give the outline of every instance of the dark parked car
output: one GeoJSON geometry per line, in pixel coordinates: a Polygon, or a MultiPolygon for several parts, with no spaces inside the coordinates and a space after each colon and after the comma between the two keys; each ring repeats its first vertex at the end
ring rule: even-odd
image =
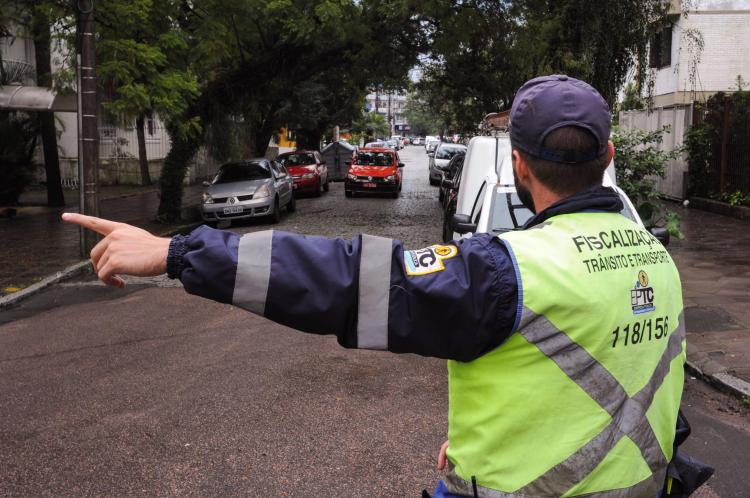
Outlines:
{"type": "Polygon", "coordinates": [[[445,182],[445,180],[452,180],[456,178],[457,173],[460,177],[461,168],[462,168],[465,156],[465,150],[462,150],[452,157],[445,170],[440,170],[442,176],[440,181],[439,194],[439,200],[445,207],[445,202],[446,194],[449,189],[450,182],[445,182]]]}
{"type": "Polygon", "coordinates": [[[451,174],[450,178],[446,177],[441,181],[441,191],[443,194],[442,202],[443,206],[443,241],[446,242],[453,240],[453,234],[452,219],[454,214],[456,213],[458,192],[465,158],[465,154],[458,154],[452,159],[446,174],[451,174]]]}

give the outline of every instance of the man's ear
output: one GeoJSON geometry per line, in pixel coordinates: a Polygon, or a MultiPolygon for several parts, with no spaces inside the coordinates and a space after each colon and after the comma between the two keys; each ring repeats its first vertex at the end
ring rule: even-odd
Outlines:
{"type": "Polygon", "coordinates": [[[521,154],[515,148],[512,151],[513,166],[515,170],[517,177],[523,182],[528,182],[529,177],[530,173],[528,165],[521,154]]]}
{"type": "Polygon", "coordinates": [[[607,149],[608,156],[607,165],[611,162],[615,155],[615,150],[613,142],[610,139],[608,142],[608,151],[607,149]]]}

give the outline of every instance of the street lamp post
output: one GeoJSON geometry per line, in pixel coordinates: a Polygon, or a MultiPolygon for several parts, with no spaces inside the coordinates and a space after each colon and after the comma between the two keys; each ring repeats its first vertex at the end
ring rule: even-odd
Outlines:
{"type": "MultiPolygon", "coordinates": [[[[80,207],[80,212],[87,215],[99,216],[98,191],[98,136],[97,99],[95,65],[95,45],[94,0],[74,0],[77,13],[77,78],[78,100],[78,152],[80,207]]],[[[80,248],[82,257],[88,257],[99,237],[93,232],[80,228],[80,248]]]]}

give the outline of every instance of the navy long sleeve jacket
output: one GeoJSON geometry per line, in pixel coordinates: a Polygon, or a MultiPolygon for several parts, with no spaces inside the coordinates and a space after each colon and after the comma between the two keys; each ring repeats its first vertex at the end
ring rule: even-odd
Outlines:
{"type": "MultiPolygon", "coordinates": [[[[254,232],[243,236],[202,226],[186,236],[175,236],[171,242],[168,259],[168,275],[181,280],[187,292],[225,303],[230,303],[300,331],[319,334],[335,334],[344,347],[377,349],[466,361],[473,360],[502,344],[517,326],[520,284],[512,253],[498,238],[488,234],[476,234],[470,238],[417,250],[406,250],[400,241],[365,235],[358,236],[350,241],[272,231],[254,232]]],[[[588,210],[620,211],[623,207],[619,198],[611,189],[597,188],[559,202],[531,219],[526,227],[535,225],[556,214],[588,210]]]]}

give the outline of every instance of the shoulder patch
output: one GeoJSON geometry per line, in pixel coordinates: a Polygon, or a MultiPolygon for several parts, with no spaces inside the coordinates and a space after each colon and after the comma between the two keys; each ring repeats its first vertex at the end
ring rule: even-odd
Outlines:
{"type": "Polygon", "coordinates": [[[455,257],[458,253],[458,248],[454,245],[434,245],[423,249],[408,251],[404,252],[404,263],[406,273],[411,276],[425,275],[441,271],[445,269],[444,260],[455,257]]]}

